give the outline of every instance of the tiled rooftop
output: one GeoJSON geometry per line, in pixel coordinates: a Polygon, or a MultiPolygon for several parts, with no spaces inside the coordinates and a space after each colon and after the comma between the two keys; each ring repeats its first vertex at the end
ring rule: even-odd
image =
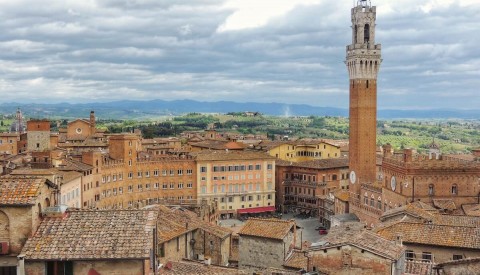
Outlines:
{"type": "Polygon", "coordinates": [[[301,167],[308,168],[321,169],[344,168],[348,168],[348,158],[333,158],[329,159],[324,159],[308,161],[300,162],[294,162],[281,160],[277,160],[276,162],[276,166],[288,166],[301,167]]]}
{"type": "Polygon", "coordinates": [[[161,243],[167,241],[191,231],[199,228],[213,235],[222,239],[232,234],[232,231],[227,228],[212,224],[206,222],[197,217],[195,213],[182,208],[170,208],[162,205],[148,206],[146,209],[153,210],[158,212],[158,242],[161,243]]]}
{"type": "Polygon", "coordinates": [[[234,268],[223,267],[211,265],[206,265],[202,263],[191,261],[183,260],[185,261],[172,261],[165,263],[163,263],[164,265],[160,270],[158,274],[179,275],[224,275],[245,274],[249,274],[234,268]]]}
{"type": "Polygon", "coordinates": [[[284,238],[295,224],[295,221],[289,221],[277,219],[260,219],[252,218],[247,220],[245,224],[238,234],[240,235],[262,237],[273,239],[283,240],[284,238]]]}
{"type": "Polygon", "coordinates": [[[93,169],[93,166],[89,165],[77,160],[71,159],[66,159],[68,160],[64,160],[62,164],[59,168],[59,170],[70,171],[87,171],[93,169]]]}
{"type": "Polygon", "coordinates": [[[385,221],[390,217],[398,215],[403,215],[408,217],[403,219],[403,221],[418,222],[418,223],[429,222],[438,225],[444,225],[472,227],[480,227],[480,217],[473,216],[457,215],[449,215],[441,214],[438,209],[430,208],[424,205],[425,208],[418,208],[423,205],[416,203],[414,203],[386,211],[380,218],[380,220],[385,221]]]}
{"type": "Polygon", "coordinates": [[[305,255],[304,256],[304,252],[296,249],[294,249],[287,257],[283,266],[291,268],[302,269],[306,269],[307,267],[307,259],[305,255]]]}
{"type": "Polygon", "coordinates": [[[454,201],[449,199],[433,199],[433,202],[434,206],[440,209],[449,210],[453,210],[457,209],[457,208],[454,201]]]}
{"type": "Polygon", "coordinates": [[[26,260],[45,260],[68,259],[72,260],[95,259],[148,259],[152,245],[152,234],[158,214],[154,211],[140,210],[101,210],[75,211],[67,211],[63,217],[53,218],[44,218],[39,227],[32,237],[28,239],[22,251],[26,260]]]}
{"type": "Polygon", "coordinates": [[[362,224],[359,223],[355,224],[350,224],[346,226],[333,227],[326,236],[322,239],[323,245],[315,246],[310,247],[312,250],[323,249],[327,247],[334,247],[346,244],[353,245],[362,249],[364,249],[376,254],[392,260],[397,260],[404,252],[404,247],[395,244],[395,242],[391,241],[368,230],[366,230],[362,224]]]}
{"type": "Polygon", "coordinates": [[[263,152],[251,151],[240,151],[236,150],[230,151],[220,151],[222,150],[214,151],[206,150],[190,154],[195,157],[196,160],[203,161],[207,161],[216,160],[220,161],[225,160],[267,160],[267,159],[271,160],[275,159],[275,158],[263,152]]]}
{"type": "Polygon", "coordinates": [[[42,185],[46,183],[46,179],[42,178],[34,177],[5,176],[0,178],[0,205],[34,205],[37,197],[40,195],[42,185]]]}
{"type": "Polygon", "coordinates": [[[447,225],[442,225],[426,223],[410,222],[400,221],[376,229],[377,233],[385,238],[393,240],[398,236],[402,237],[403,242],[451,247],[458,247],[465,248],[480,249],[480,228],[474,227],[447,225]]]}

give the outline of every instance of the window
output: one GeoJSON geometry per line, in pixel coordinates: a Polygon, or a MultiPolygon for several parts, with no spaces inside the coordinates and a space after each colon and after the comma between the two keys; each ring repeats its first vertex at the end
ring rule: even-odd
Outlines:
{"type": "Polygon", "coordinates": [[[253,196],[251,195],[248,196],[248,201],[253,201],[253,196]]]}
{"type": "Polygon", "coordinates": [[[261,170],[261,166],[262,165],[259,164],[255,165],[255,170],[261,170]]]}
{"type": "Polygon", "coordinates": [[[245,196],[241,196],[241,201],[244,202],[245,200],[245,196]]]}
{"type": "Polygon", "coordinates": [[[411,250],[407,250],[406,249],[405,256],[407,260],[411,260],[415,258],[415,253],[411,250]]]}
{"type": "Polygon", "coordinates": [[[459,260],[463,259],[463,255],[455,255],[454,253],[453,258],[453,260],[459,260]]]}
{"type": "Polygon", "coordinates": [[[201,193],[204,194],[206,193],[206,186],[201,186],[201,193]]]}
{"type": "Polygon", "coordinates": [[[154,176],[158,176],[159,174],[159,170],[155,169],[157,170],[154,170],[154,176]]]}
{"type": "Polygon", "coordinates": [[[267,170],[272,170],[273,165],[271,164],[267,164],[267,170]]]}
{"type": "Polygon", "coordinates": [[[140,178],[142,177],[142,172],[140,171],[138,172],[137,173],[137,177],[140,178]]]}
{"type": "Polygon", "coordinates": [[[179,175],[183,175],[183,171],[184,170],[180,169],[178,170],[177,171],[178,176],[179,175]]]}
{"type": "Polygon", "coordinates": [[[426,261],[431,262],[433,258],[432,255],[432,253],[430,252],[422,252],[422,261],[426,261]]]}
{"type": "Polygon", "coordinates": [[[128,192],[132,192],[133,191],[133,187],[134,186],[130,185],[128,187],[128,192]]]}
{"type": "Polygon", "coordinates": [[[142,184],[138,184],[137,187],[138,191],[142,191],[143,189],[143,188],[142,184]]]}
{"type": "Polygon", "coordinates": [[[162,176],[166,176],[167,174],[167,170],[162,170],[162,176]]]}
{"type": "Polygon", "coordinates": [[[164,183],[163,182],[162,189],[167,189],[168,188],[168,184],[164,183]]]}
{"type": "Polygon", "coordinates": [[[428,194],[429,196],[433,196],[434,194],[434,185],[432,184],[429,185],[428,194]]]}
{"type": "Polygon", "coordinates": [[[184,184],[182,183],[178,183],[178,189],[183,189],[184,184]]]}
{"type": "Polygon", "coordinates": [[[233,197],[228,197],[228,202],[233,202],[233,197]]]}
{"type": "Polygon", "coordinates": [[[192,169],[187,169],[186,172],[187,175],[192,175],[193,171],[192,169]]]}
{"type": "Polygon", "coordinates": [[[150,177],[150,172],[148,171],[145,172],[145,177],[150,177]]]}
{"type": "Polygon", "coordinates": [[[50,262],[46,262],[46,274],[62,274],[66,275],[73,274],[73,262],[71,261],[48,261],[50,262]]]}
{"type": "Polygon", "coordinates": [[[133,178],[133,172],[129,172],[128,174],[128,178],[131,179],[133,178]]]}
{"type": "Polygon", "coordinates": [[[123,187],[119,187],[118,189],[118,193],[121,194],[123,194],[123,187]]]}
{"type": "Polygon", "coordinates": [[[170,189],[174,189],[175,184],[174,183],[170,183],[170,189]]]}
{"type": "Polygon", "coordinates": [[[175,170],[171,169],[170,169],[169,173],[170,171],[170,176],[174,176],[174,171],[175,170]]]}
{"type": "Polygon", "coordinates": [[[458,193],[457,194],[458,189],[457,191],[457,185],[455,184],[453,184],[451,188],[451,191],[452,195],[457,195],[458,193]]]}
{"type": "Polygon", "coordinates": [[[206,166],[202,166],[200,169],[200,172],[203,173],[207,172],[207,167],[206,166]]]}
{"type": "Polygon", "coordinates": [[[150,184],[146,184],[145,187],[146,190],[150,190],[150,184]]]}
{"type": "Polygon", "coordinates": [[[159,183],[154,183],[154,189],[158,189],[159,187],[159,183]]]}
{"type": "Polygon", "coordinates": [[[118,175],[119,180],[123,180],[123,173],[121,173],[119,174],[118,175]]]}
{"type": "Polygon", "coordinates": [[[364,199],[364,204],[367,205],[368,205],[368,201],[369,201],[367,196],[365,196],[364,199]]]}
{"type": "Polygon", "coordinates": [[[191,182],[187,183],[187,188],[193,188],[193,184],[194,183],[191,182]]]}
{"type": "Polygon", "coordinates": [[[252,165],[248,165],[248,170],[254,170],[254,166],[252,165]]]}
{"type": "Polygon", "coordinates": [[[272,199],[272,195],[270,194],[268,194],[267,197],[268,200],[271,200],[272,199]]]}
{"type": "Polygon", "coordinates": [[[128,163],[129,166],[132,166],[132,160],[129,160],[128,163]]]}

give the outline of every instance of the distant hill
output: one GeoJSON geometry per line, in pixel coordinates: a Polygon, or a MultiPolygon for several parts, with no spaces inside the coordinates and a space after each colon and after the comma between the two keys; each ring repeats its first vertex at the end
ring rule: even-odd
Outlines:
{"type": "MultiPolygon", "coordinates": [[[[322,116],[337,116],[348,117],[348,109],[343,108],[323,107],[319,107],[303,104],[261,103],[247,102],[249,103],[240,103],[227,101],[209,102],[203,102],[191,100],[177,100],[173,101],[155,100],[149,101],[120,101],[101,103],[73,104],[67,103],[45,104],[38,104],[6,103],[0,104],[0,114],[13,114],[19,106],[27,117],[44,118],[69,118],[88,117],[90,111],[93,109],[99,118],[108,119],[135,119],[150,118],[162,116],[177,115],[194,112],[205,113],[221,113],[251,111],[259,112],[266,115],[283,116],[307,116],[311,115],[322,116]]],[[[378,110],[379,119],[407,118],[420,119],[431,119],[435,118],[442,119],[452,118],[469,119],[476,119],[480,118],[480,110],[463,110],[441,109],[434,109],[430,110],[378,110]]]]}

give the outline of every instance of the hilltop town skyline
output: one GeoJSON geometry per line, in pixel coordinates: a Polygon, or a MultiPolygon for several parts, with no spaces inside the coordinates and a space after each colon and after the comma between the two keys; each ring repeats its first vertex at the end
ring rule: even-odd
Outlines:
{"type": "MultiPolygon", "coordinates": [[[[50,1],[24,1],[0,3],[2,39],[0,61],[4,69],[0,84],[3,97],[0,102],[81,103],[96,101],[101,102],[131,99],[142,100],[161,99],[166,100],[193,99],[210,102],[219,100],[291,103],[346,108],[348,104],[348,88],[344,81],[347,76],[344,61],[345,46],[350,39],[350,30],[347,24],[352,1],[330,2],[318,0],[273,1],[262,1],[262,7],[254,1],[188,1],[182,4],[153,1],[130,1],[115,5],[114,1],[90,2],[67,1],[61,4],[50,1]]],[[[472,0],[416,1],[378,2],[378,36],[384,47],[382,69],[379,75],[379,109],[476,108],[480,100],[476,93],[480,68],[474,32],[479,28],[480,3],[472,0]]]]}

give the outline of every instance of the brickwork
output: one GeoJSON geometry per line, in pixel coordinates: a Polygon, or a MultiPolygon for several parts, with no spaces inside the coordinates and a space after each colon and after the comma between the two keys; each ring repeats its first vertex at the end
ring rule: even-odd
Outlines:
{"type": "Polygon", "coordinates": [[[475,161],[470,161],[440,156],[438,158],[415,154],[411,149],[407,149],[401,154],[392,155],[384,157],[382,170],[384,176],[383,185],[385,189],[384,198],[389,204],[395,205],[400,204],[400,201],[420,201],[428,203],[432,203],[434,199],[447,199],[453,201],[458,209],[462,204],[477,203],[480,187],[478,179],[480,177],[480,163],[475,161]],[[396,183],[393,191],[392,180],[396,183]]]}
{"type": "Polygon", "coordinates": [[[459,275],[474,274],[480,274],[480,262],[479,258],[474,258],[476,259],[469,259],[458,261],[454,261],[447,263],[443,263],[439,266],[441,266],[441,270],[439,274],[459,275]]]}
{"type": "MultiPolygon", "coordinates": [[[[113,260],[111,261],[77,261],[73,262],[73,270],[74,274],[98,274],[121,275],[140,275],[147,274],[144,269],[145,263],[149,269],[148,261],[136,260],[125,260],[119,261],[113,260]]],[[[46,262],[25,262],[25,275],[48,275],[46,271],[46,262]]]]}
{"type": "Polygon", "coordinates": [[[18,153],[19,147],[18,147],[20,139],[20,134],[4,133],[0,133],[0,153],[5,153],[14,155],[18,153]]]}
{"type": "Polygon", "coordinates": [[[329,274],[340,274],[344,275],[351,274],[359,274],[363,275],[380,274],[391,275],[391,261],[351,245],[345,245],[338,249],[335,247],[323,250],[309,252],[310,262],[310,271],[314,268],[323,272],[327,272],[329,274]]]}
{"type": "Polygon", "coordinates": [[[377,98],[377,77],[381,61],[381,45],[375,43],[376,11],[376,7],[362,4],[360,3],[351,10],[352,32],[352,44],[346,47],[346,64],[348,69],[350,81],[349,137],[349,165],[351,170],[355,172],[356,176],[357,185],[352,186],[353,191],[358,195],[360,191],[360,187],[357,183],[373,183],[376,179],[376,120],[377,98]]]}
{"type": "Polygon", "coordinates": [[[376,80],[370,79],[368,80],[362,79],[351,81],[350,92],[350,115],[349,119],[350,127],[350,136],[349,151],[350,169],[356,173],[357,178],[357,182],[354,189],[359,190],[358,183],[375,182],[376,178],[376,115],[377,87],[376,80]]]}

